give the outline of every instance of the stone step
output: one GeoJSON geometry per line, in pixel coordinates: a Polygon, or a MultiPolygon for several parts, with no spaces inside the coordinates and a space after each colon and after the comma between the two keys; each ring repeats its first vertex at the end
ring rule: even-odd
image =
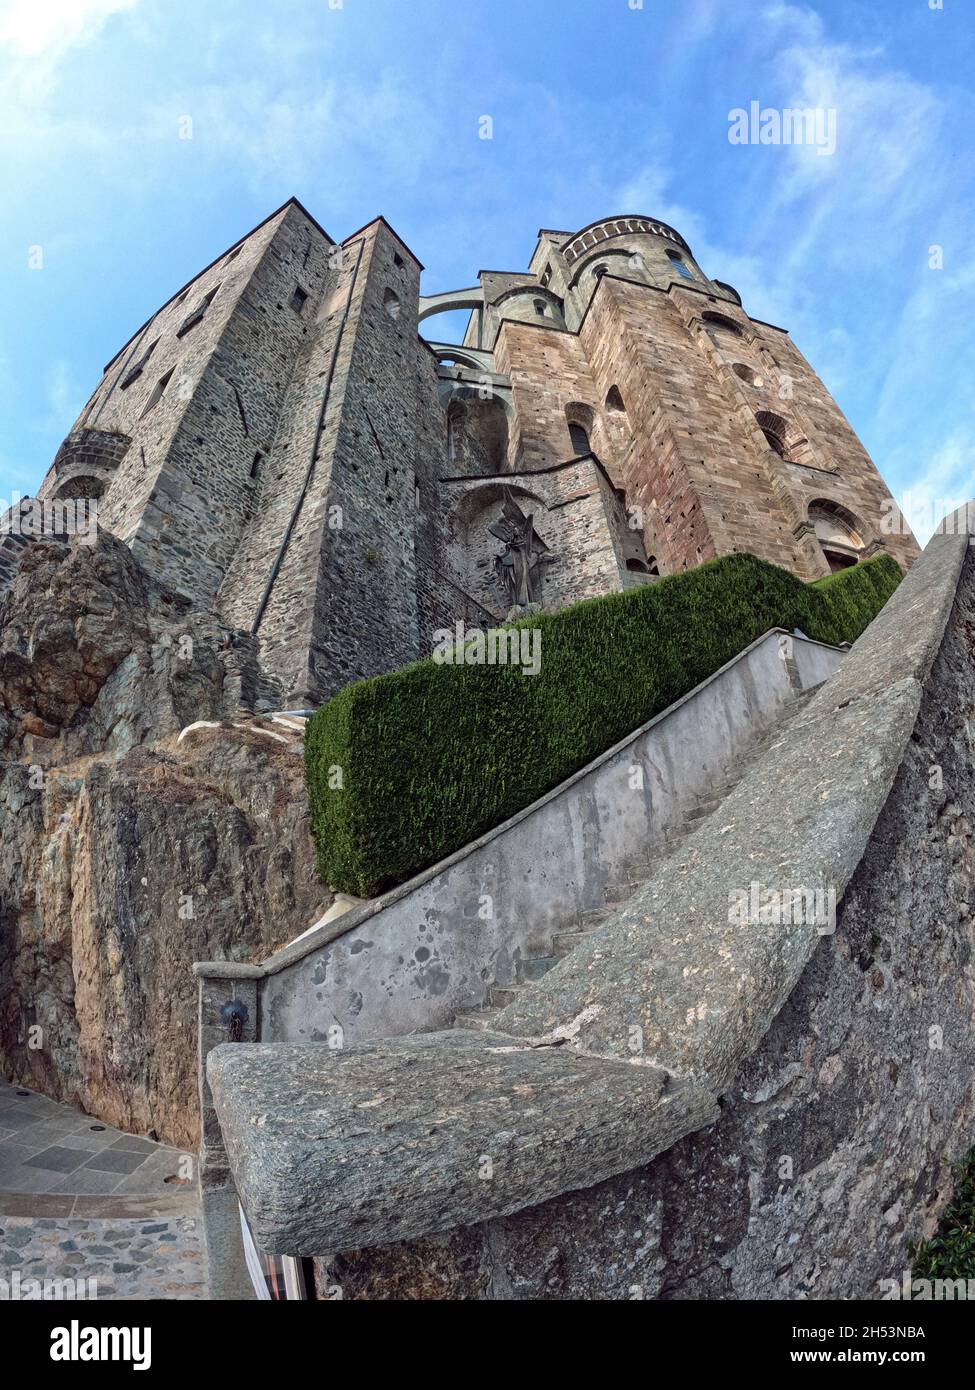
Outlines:
{"type": "Polygon", "coordinates": [[[607,889],[607,903],[613,903],[619,905],[626,901],[638,890],[643,887],[652,873],[652,864],[648,859],[646,876],[640,879],[624,881],[607,889]]]}
{"type": "MultiPolygon", "coordinates": [[[[573,928],[553,934],[553,955],[516,962],[516,981],[506,986],[493,985],[489,990],[490,1006],[457,1014],[453,1025],[459,1028],[490,1030],[495,1027],[498,1014],[592,935],[608,918],[645,885],[646,879],[626,879],[607,888],[607,898],[602,906],[584,911],[573,928]]],[[[752,746],[739,764],[723,770],[722,781],[713,786],[705,797],[690,810],[681,824],[666,831],[658,845],[664,856],[668,856],[697,829],[701,822],[716,811],[741,782],[750,766],[760,758],[781,734],[782,728],[816,692],[817,687],[802,694],[785,707],[775,725],[752,746]]],[[[648,875],[653,872],[653,865],[648,865],[648,875]]]]}
{"type": "Polygon", "coordinates": [[[527,984],[513,983],[509,985],[501,986],[495,985],[491,987],[489,994],[491,1005],[497,1009],[501,1009],[512,1003],[521,996],[526,989],[531,987],[527,984]]]}
{"type": "Polygon", "coordinates": [[[557,957],[555,955],[516,961],[516,979],[520,984],[539,980],[557,963],[557,957]]]}
{"type": "Polygon", "coordinates": [[[496,1008],[489,1008],[458,1013],[455,1017],[453,1026],[460,1029],[479,1030],[488,1031],[492,1030],[496,1018],[500,1010],[496,1008]]]}
{"type": "Polygon", "coordinates": [[[556,958],[563,958],[572,952],[577,947],[593,935],[593,931],[577,930],[556,933],[553,938],[553,946],[556,958]]]}
{"type": "Polygon", "coordinates": [[[626,899],[624,898],[619,900],[607,901],[601,907],[584,911],[579,915],[579,922],[585,927],[593,927],[598,925],[618,909],[626,899]]]}

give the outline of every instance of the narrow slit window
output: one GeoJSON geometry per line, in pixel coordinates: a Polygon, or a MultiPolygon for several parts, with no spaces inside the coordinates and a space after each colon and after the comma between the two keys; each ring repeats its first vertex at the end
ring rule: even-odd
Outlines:
{"type": "Polygon", "coordinates": [[[174,368],[170,368],[157,382],[150,393],[140,419],[153,410],[162,398],[173,375],[174,368]]]}
{"type": "Polygon", "coordinates": [[[569,432],[572,445],[576,458],[591,452],[589,436],[585,428],[580,424],[573,422],[569,424],[569,432]]]}
{"type": "Polygon", "coordinates": [[[668,250],[666,254],[670,260],[675,270],[684,278],[693,279],[694,277],[680,255],[676,252],[668,250]]]}
{"type": "Polygon", "coordinates": [[[158,338],[150,344],[141,358],[133,365],[120,382],[120,389],[124,391],[141,376],[158,343],[158,338]]]}
{"type": "Polygon", "coordinates": [[[219,284],[206,294],[198,305],[183,321],[177,331],[177,337],[181,338],[202,320],[219,289],[219,284]]]}

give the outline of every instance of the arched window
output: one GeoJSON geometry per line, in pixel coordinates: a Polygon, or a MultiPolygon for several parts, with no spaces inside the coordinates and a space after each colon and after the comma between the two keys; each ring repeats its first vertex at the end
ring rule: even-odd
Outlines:
{"type": "Polygon", "coordinates": [[[576,401],[567,403],[565,410],[565,417],[575,458],[591,452],[591,434],[596,420],[594,408],[584,402],[576,401]]]}
{"type": "Polygon", "coordinates": [[[574,422],[569,422],[569,432],[575,457],[591,453],[590,439],[587,431],[581,424],[574,422]]]}
{"type": "Polygon", "coordinates": [[[458,404],[450,407],[447,413],[447,454],[450,461],[456,461],[459,451],[459,440],[461,417],[464,409],[458,404]]]}
{"type": "Polygon", "coordinates": [[[534,302],[534,308],[537,315],[544,318],[548,316],[548,306],[544,300],[540,299],[536,299],[534,302]]]}
{"type": "Polygon", "coordinates": [[[756,419],[770,448],[783,459],[787,459],[787,451],[786,442],[788,435],[788,427],[782,417],[767,411],[763,411],[756,414],[756,419]]]}
{"type": "Polygon", "coordinates": [[[722,329],[739,337],[744,337],[743,331],[739,324],[729,317],[713,311],[707,311],[702,314],[702,321],[711,329],[722,329]]]}
{"type": "Polygon", "coordinates": [[[628,571],[646,574],[650,572],[647,562],[634,557],[631,557],[626,560],[626,568],[628,571]]]}
{"type": "Polygon", "coordinates": [[[626,408],[618,386],[614,385],[610,389],[607,395],[605,404],[609,412],[626,414],[626,408]]]}
{"type": "Polygon", "coordinates": [[[856,565],[861,558],[864,545],[855,516],[839,504],[825,499],[820,499],[811,503],[808,510],[809,519],[813,522],[816,536],[831,571],[835,572],[856,565]]]}
{"type": "Polygon", "coordinates": [[[659,566],[656,557],[650,556],[647,561],[648,573],[655,576],[660,576],[659,566]]]}
{"type": "Polygon", "coordinates": [[[385,291],[383,302],[386,313],[394,320],[399,318],[401,307],[399,298],[392,289],[387,288],[385,291]]]}
{"type": "Polygon", "coordinates": [[[692,273],[683,260],[679,253],[668,249],[666,253],[672,264],[679,274],[684,278],[693,279],[692,273]]]}
{"type": "Polygon", "coordinates": [[[751,366],[744,363],[739,362],[732,365],[733,372],[743,381],[750,386],[757,388],[762,384],[761,379],[751,366]]]}

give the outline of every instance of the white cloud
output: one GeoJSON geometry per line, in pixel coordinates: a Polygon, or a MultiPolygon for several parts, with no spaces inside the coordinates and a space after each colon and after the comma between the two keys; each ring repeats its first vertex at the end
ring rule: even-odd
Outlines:
{"type": "Polygon", "coordinates": [[[113,14],[135,8],[138,0],[0,0],[0,46],[28,58],[56,57],[69,48],[90,42],[113,14]]]}
{"type": "Polygon", "coordinates": [[[913,530],[919,543],[924,546],[943,517],[975,498],[975,437],[970,430],[959,428],[952,432],[902,491],[896,490],[895,496],[913,530]]]}

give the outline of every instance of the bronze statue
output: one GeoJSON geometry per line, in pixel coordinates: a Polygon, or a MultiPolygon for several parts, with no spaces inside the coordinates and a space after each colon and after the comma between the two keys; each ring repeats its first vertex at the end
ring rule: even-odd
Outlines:
{"type": "Polygon", "coordinates": [[[504,487],[501,518],[487,529],[505,543],[505,549],[495,558],[495,572],[513,608],[540,602],[545,566],[555,558],[533,527],[533,514],[525,515],[508,490],[504,487]]]}

